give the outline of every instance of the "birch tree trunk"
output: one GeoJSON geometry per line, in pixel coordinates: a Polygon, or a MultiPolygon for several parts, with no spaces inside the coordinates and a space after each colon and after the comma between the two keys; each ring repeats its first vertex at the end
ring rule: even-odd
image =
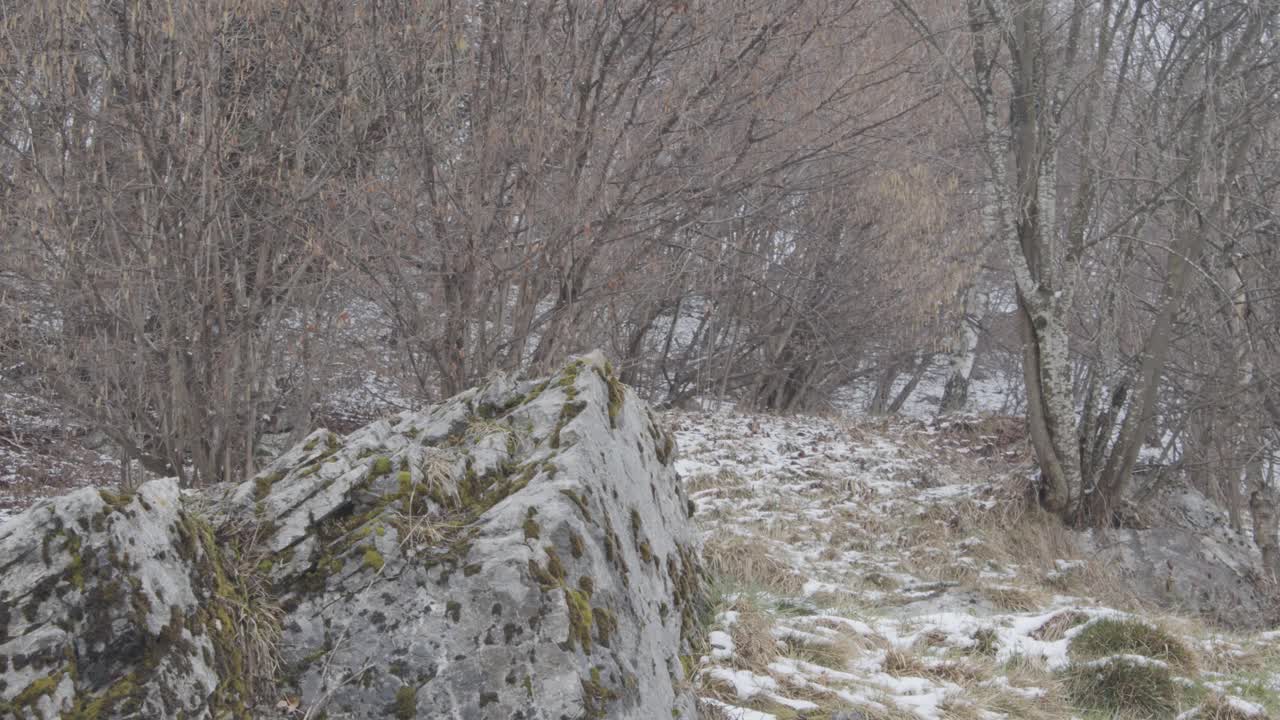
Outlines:
{"type": "Polygon", "coordinates": [[[1264,471],[1262,455],[1258,454],[1246,466],[1246,479],[1250,488],[1250,496],[1249,505],[1255,542],[1261,551],[1264,570],[1268,573],[1273,581],[1280,579],[1280,516],[1277,512],[1277,501],[1274,483],[1274,467],[1268,472],[1264,471]]]}
{"type": "Polygon", "coordinates": [[[978,331],[985,315],[988,300],[985,293],[974,283],[967,288],[964,294],[963,311],[952,340],[949,362],[950,368],[939,409],[940,413],[957,412],[963,410],[968,400],[972,373],[975,362],[979,336],[978,331]]]}
{"type": "MultiPolygon", "coordinates": [[[[1107,0],[1098,5],[1076,0],[1067,5],[1038,0],[1015,4],[1002,0],[967,0],[972,66],[966,73],[952,67],[976,103],[984,158],[983,230],[1002,247],[1017,290],[1029,432],[1040,465],[1040,500],[1044,508],[1078,524],[1108,524],[1155,419],[1159,389],[1174,338],[1175,321],[1208,236],[1223,226],[1241,161],[1265,111],[1236,99],[1265,93],[1257,85],[1274,64],[1258,51],[1259,34],[1278,12],[1243,13],[1217,4],[1163,6],[1107,0]],[[1088,375],[1083,414],[1078,413],[1073,358],[1087,367],[1095,361],[1073,346],[1074,293],[1107,257],[1096,253],[1098,247],[1141,248],[1139,254],[1151,252],[1151,236],[1141,231],[1154,226],[1164,274],[1138,279],[1150,297],[1143,339],[1116,376],[1104,367],[1088,375]],[[1155,47],[1139,30],[1140,21],[1185,29],[1175,48],[1155,47]],[[1157,66],[1132,69],[1135,76],[1152,80],[1155,91],[1129,96],[1126,85],[1134,58],[1157,66]],[[1111,187],[1124,189],[1132,197],[1120,203],[1098,192],[1107,165],[1115,167],[1111,187]],[[1140,139],[1131,158],[1117,159],[1109,145],[1140,139]],[[1059,171],[1059,152],[1070,148],[1073,173],[1059,171]],[[1060,220],[1058,195],[1065,190],[1074,201],[1060,220]],[[1140,115],[1124,119],[1130,103],[1142,103],[1140,115]],[[1115,132],[1121,122],[1134,122],[1129,137],[1115,132]],[[997,94],[1008,99],[1008,115],[997,109],[997,94]],[[1009,88],[998,92],[994,77],[1008,77],[1009,88]],[[1070,144],[1060,137],[1060,127],[1072,127],[1070,144]],[[1103,393],[1110,394],[1110,408],[1098,408],[1103,393]],[[1104,86],[1111,106],[1103,110],[1104,86]]],[[[908,8],[903,14],[924,25],[908,8]]]]}

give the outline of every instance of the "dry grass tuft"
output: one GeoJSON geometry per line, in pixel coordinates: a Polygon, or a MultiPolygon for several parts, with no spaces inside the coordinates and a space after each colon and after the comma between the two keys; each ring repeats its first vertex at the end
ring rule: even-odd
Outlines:
{"type": "Polygon", "coordinates": [[[991,677],[991,669],[982,665],[961,660],[947,660],[949,661],[927,664],[927,676],[963,686],[972,686],[991,677]]]}
{"type": "Polygon", "coordinates": [[[998,634],[993,628],[986,627],[977,629],[972,636],[974,643],[971,649],[971,653],[986,657],[995,657],[998,651],[998,634]]]}
{"type": "Polygon", "coordinates": [[[1031,633],[1031,637],[1037,640],[1051,642],[1062,639],[1067,631],[1088,621],[1089,616],[1081,612],[1073,610],[1066,610],[1055,614],[1046,621],[1038,628],[1031,633]]]}
{"type": "Polygon", "coordinates": [[[864,650],[865,646],[853,638],[843,635],[824,643],[808,643],[792,638],[785,641],[787,656],[841,672],[847,672],[852,659],[864,650]]]}
{"type": "Polygon", "coordinates": [[[1173,679],[1166,665],[1114,657],[1099,663],[1075,663],[1065,673],[1067,688],[1070,699],[1077,707],[1104,713],[1109,717],[1120,715],[1154,718],[1173,718],[1183,689],[1173,679]]]}
{"type": "Polygon", "coordinates": [[[766,612],[752,598],[738,598],[730,608],[737,613],[736,620],[728,631],[735,647],[735,660],[741,665],[753,671],[762,672],[779,654],[778,644],[773,634],[774,623],[772,617],[766,612]]]}
{"type": "Polygon", "coordinates": [[[912,652],[896,648],[892,648],[887,651],[882,665],[886,673],[899,677],[921,677],[951,683],[962,686],[972,686],[991,677],[992,671],[989,663],[978,663],[963,659],[942,660],[928,659],[912,652]]]}
{"type": "Polygon", "coordinates": [[[514,431],[511,426],[496,419],[484,418],[480,416],[472,416],[468,422],[467,434],[477,438],[483,438],[490,435],[510,433],[514,431]]]}
{"type": "Polygon", "coordinates": [[[1111,570],[1083,556],[1075,541],[1072,531],[1056,517],[1011,498],[1011,490],[996,490],[997,500],[991,508],[968,518],[966,523],[969,533],[983,541],[972,548],[973,558],[1002,567],[1017,567],[1021,578],[1019,584],[1025,587],[1041,585],[1057,593],[1066,593],[1093,598],[1111,607],[1134,612],[1144,612],[1150,610],[1120,582],[1111,570]],[[1058,568],[1058,561],[1074,562],[1075,567],[1070,573],[1062,573],[1058,568]]]}
{"type": "Polygon", "coordinates": [[[817,609],[831,609],[850,608],[860,606],[863,602],[859,596],[845,591],[830,591],[824,590],[812,594],[809,599],[817,609]]]}
{"type": "Polygon", "coordinates": [[[1019,720],[1066,720],[1075,716],[1069,712],[1055,687],[1042,685],[1025,685],[1018,683],[1011,683],[1012,688],[1034,687],[1047,692],[1043,697],[1037,697],[1021,694],[1010,688],[988,685],[978,685],[965,688],[965,699],[973,705],[986,711],[1000,713],[1019,720]]]}
{"type": "Polygon", "coordinates": [[[1020,417],[999,415],[983,415],[979,416],[947,417],[938,434],[939,439],[956,441],[977,450],[976,454],[982,457],[988,457],[999,453],[1006,462],[1011,457],[1005,453],[1012,451],[1017,454],[1029,456],[1031,448],[1027,441],[1026,420],[1020,417]]]}
{"type": "Polygon", "coordinates": [[[910,652],[897,648],[891,648],[886,651],[882,666],[885,673],[898,677],[926,677],[929,673],[929,669],[920,657],[910,652]]]}
{"type": "Polygon", "coordinates": [[[792,596],[800,593],[806,579],[797,573],[787,564],[771,555],[765,542],[736,535],[716,535],[704,545],[704,556],[708,570],[714,575],[727,579],[743,586],[764,589],[782,596],[792,596]]]}
{"type": "Polygon", "coordinates": [[[1267,720],[1270,716],[1264,711],[1260,713],[1253,712],[1245,706],[1233,703],[1229,698],[1215,693],[1208,698],[1189,716],[1189,720],[1267,720]]]}
{"type": "Polygon", "coordinates": [[[423,478],[429,488],[438,488],[451,497],[456,498],[458,494],[455,473],[455,468],[458,463],[458,457],[451,449],[430,447],[425,449],[425,457],[422,464],[423,478]]]}
{"type": "Polygon", "coordinates": [[[688,478],[684,481],[687,492],[693,493],[714,488],[723,491],[733,488],[745,489],[749,491],[747,480],[728,468],[720,470],[716,473],[701,473],[695,476],[688,478]]]}
{"type": "Polygon", "coordinates": [[[948,638],[947,634],[937,629],[930,629],[920,634],[914,644],[927,648],[945,647],[948,643],[948,638]]]}
{"type": "Polygon", "coordinates": [[[704,720],[733,720],[732,716],[726,711],[718,705],[706,701],[706,700],[699,698],[697,706],[698,717],[704,720]]]}
{"type": "Polygon", "coordinates": [[[1280,646],[1273,643],[1247,642],[1235,642],[1222,638],[1213,638],[1202,642],[1199,656],[1200,666],[1203,670],[1231,675],[1270,674],[1280,674],[1280,646]]]}
{"type": "Polygon", "coordinates": [[[980,594],[995,606],[1007,612],[1030,612],[1043,606],[1048,599],[1041,593],[1013,586],[988,586],[980,589],[980,594]]]}
{"type": "Polygon", "coordinates": [[[944,699],[938,705],[947,720],[984,720],[990,716],[983,715],[983,709],[975,703],[967,696],[950,696],[944,699]]]}
{"type": "Polygon", "coordinates": [[[221,562],[225,581],[212,599],[217,613],[230,619],[233,627],[222,629],[221,639],[234,647],[221,649],[238,657],[244,685],[255,698],[262,699],[272,696],[281,665],[280,645],[284,612],[260,563],[270,555],[268,549],[261,544],[264,528],[256,522],[240,517],[233,517],[218,529],[216,539],[218,551],[206,547],[207,552],[213,552],[221,562]]]}
{"type": "Polygon", "coordinates": [[[898,589],[899,585],[894,579],[878,571],[873,571],[864,575],[860,578],[864,584],[884,591],[892,591],[898,589]]]}

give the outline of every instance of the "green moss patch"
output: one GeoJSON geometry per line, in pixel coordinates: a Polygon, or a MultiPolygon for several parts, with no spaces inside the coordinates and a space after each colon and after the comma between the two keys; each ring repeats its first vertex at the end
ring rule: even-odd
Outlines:
{"type": "Polygon", "coordinates": [[[537,540],[540,536],[540,526],[535,519],[536,513],[536,508],[530,507],[527,511],[525,520],[523,524],[523,529],[525,540],[537,540]]]}
{"type": "Polygon", "coordinates": [[[593,623],[596,629],[596,641],[601,645],[605,647],[611,647],[612,638],[617,632],[617,622],[615,617],[607,608],[595,607],[592,612],[593,623]]]}
{"type": "Polygon", "coordinates": [[[364,549],[362,557],[364,566],[369,568],[377,572],[382,570],[385,564],[384,557],[373,547],[371,546],[364,549]]]}
{"type": "Polygon", "coordinates": [[[606,364],[605,368],[594,368],[607,389],[608,401],[607,412],[611,428],[616,429],[618,420],[625,400],[625,387],[614,374],[611,364],[606,364]]]}
{"type": "Polygon", "coordinates": [[[585,501],[578,493],[571,489],[566,488],[560,490],[561,494],[570,499],[586,519],[590,520],[590,513],[585,501]]]}
{"type": "Polygon", "coordinates": [[[42,697],[53,694],[63,678],[65,671],[59,670],[53,674],[33,681],[13,699],[11,706],[15,711],[35,705],[42,697]]]}
{"type": "Polygon", "coordinates": [[[397,691],[393,709],[394,717],[398,720],[411,720],[417,717],[416,697],[417,693],[417,689],[410,686],[404,686],[397,691]]]}
{"type": "Polygon", "coordinates": [[[609,703],[618,699],[617,693],[603,684],[599,668],[592,667],[589,678],[581,678],[582,691],[583,717],[592,720],[598,720],[608,716],[607,707],[609,703]]]}
{"type": "Polygon", "coordinates": [[[96,696],[78,695],[70,712],[62,714],[63,720],[93,720],[116,715],[126,715],[140,710],[141,694],[133,675],[129,675],[117,681],[104,692],[96,696]]]}
{"type": "Polygon", "coordinates": [[[665,466],[669,465],[674,458],[674,440],[671,435],[660,430],[656,420],[650,412],[649,417],[649,433],[654,443],[655,451],[655,455],[661,464],[665,466]]]}
{"type": "Polygon", "coordinates": [[[554,546],[548,546],[544,548],[547,557],[547,572],[559,582],[564,580],[565,576],[565,570],[555,549],[554,546]]]}
{"type": "Polygon", "coordinates": [[[531,558],[528,562],[529,573],[544,590],[551,589],[560,585],[559,580],[555,577],[535,560],[531,558]]]}
{"type": "Polygon", "coordinates": [[[390,458],[385,456],[380,456],[375,459],[369,474],[370,479],[376,478],[388,475],[392,472],[393,468],[392,462],[390,458]]]}
{"type": "Polygon", "coordinates": [[[104,489],[98,489],[99,496],[108,507],[108,512],[120,511],[127,506],[133,501],[135,495],[131,492],[117,493],[104,489]]]}
{"type": "Polygon", "coordinates": [[[277,471],[271,473],[259,475],[254,480],[254,499],[257,501],[263,501],[269,495],[273,486],[285,477],[285,473],[281,471],[277,471]]]}
{"type": "Polygon", "coordinates": [[[569,647],[579,647],[585,652],[590,652],[592,645],[591,633],[593,625],[593,613],[587,594],[567,587],[563,589],[564,597],[569,612],[570,628],[567,643],[569,647]]]}
{"type": "Polygon", "coordinates": [[[550,437],[549,444],[551,448],[556,449],[561,448],[561,433],[564,427],[581,413],[586,407],[586,401],[576,401],[570,400],[563,405],[555,427],[550,437]]]}

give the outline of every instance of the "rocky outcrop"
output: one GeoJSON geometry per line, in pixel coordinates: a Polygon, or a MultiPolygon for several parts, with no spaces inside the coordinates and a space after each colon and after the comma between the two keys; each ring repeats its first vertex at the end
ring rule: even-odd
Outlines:
{"type": "Polygon", "coordinates": [[[216,717],[224,714],[261,717],[275,711],[329,718],[696,718],[684,671],[702,604],[696,539],[684,494],[672,467],[673,441],[597,354],[576,360],[550,379],[534,382],[497,378],[424,413],[406,413],[374,423],[344,438],[320,430],[286,453],[258,477],[215,498],[181,499],[172,483],[149,483],[133,498],[110,501],[90,490],[38,506],[0,531],[0,563],[4,563],[3,605],[18,610],[0,618],[0,707],[20,717],[50,718],[85,710],[84,717],[216,717]],[[59,528],[75,528],[75,541],[59,541],[59,528]],[[111,593],[107,578],[118,576],[120,587],[111,593]]]}
{"type": "Polygon", "coordinates": [[[1143,496],[1140,503],[1145,519],[1144,527],[1097,530],[1079,534],[1082,551],[1116,571],[1133,595],[1163,607],[1202,616],[1218,624],[1236,628],[1255,629],[1270,627],[1279,620],[1275,586],[1263,577],[1260,552],[1248,536],[1231,530],[1224,512],[1191,488],[1174,484],[1143,496]]]}
{"type": "Polygon", "coordinates": [[[226,621],[229,605],[238,599],[234,589],[217,587],[226,579],[210,527],[184,508],[176,483],[168,480],[148,483],[128,497],[87,489],[41,504],[0,527],[0,717],[70,718],[211,716],[218,710],[242,706],[245,686],[225,679],[234,629],[226,621]]]}

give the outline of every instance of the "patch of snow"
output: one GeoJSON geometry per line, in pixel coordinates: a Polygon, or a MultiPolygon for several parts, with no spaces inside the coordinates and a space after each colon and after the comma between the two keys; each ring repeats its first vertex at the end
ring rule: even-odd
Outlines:
{"type": "Polygon", "coordinates": [[[733,657],[735,650],[735,645],[730,635],[722,631],[717,630],[710,633],[708,637],[708,642],[712,649],[711,657],[714,659],[729,659],[733,657]]]}
{"type": "Polygon", "coordinates": [[[722,711],[725,715],[733,720],[778,720],[775,715],[759,711],[739,707],[732,705],[710,698],[703,698],[701,702],[715,707],[722,711]]]}
{"type": "Polygon", "coordinates": [[[748,670],[715,667],[707,671],[709,677],[723,682],[733,687],[738,698],[744,700],[748,700],[759,694],[779,689],[777,683],[772,677],[765,675],[759,675],[748,670]]]}

